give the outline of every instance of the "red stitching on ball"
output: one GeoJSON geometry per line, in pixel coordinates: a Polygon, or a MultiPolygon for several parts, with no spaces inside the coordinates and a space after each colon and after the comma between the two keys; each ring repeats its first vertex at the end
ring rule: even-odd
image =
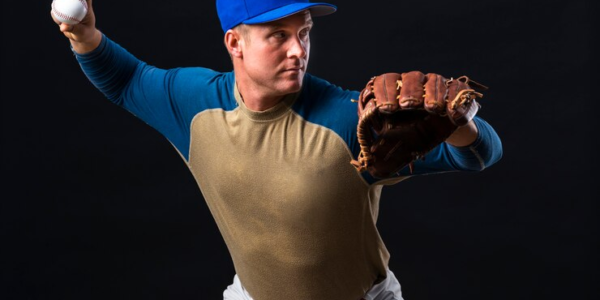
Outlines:
{"type": "MultiPolygon", "coordinates": [[[[77,22],[81,22],[82,20],[76,18],[65,14],[55,9],[55,5],[53,1],[52,4],[52,13],[56,15],[56,16],[60,18],[77,22]]],[[[87,11],[87,2],[85,5],[87,11]]],[[[83,0],[79,0],[84,2],[86,2],[83,0]]]]}
{"type": "Polygon", "coordinates": [[[86,0],[80,0],[78,1],[82,3],[82,4],[86,9],[87,11],[88,7],[87,2],[86,0]]]}

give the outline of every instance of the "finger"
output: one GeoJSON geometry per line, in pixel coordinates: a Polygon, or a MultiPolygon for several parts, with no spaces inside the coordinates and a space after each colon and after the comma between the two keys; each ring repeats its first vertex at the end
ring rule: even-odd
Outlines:
{"type": "Polygon", "coordinates": [[[88,11],[84,19],[87,18],[88,18],[89,15],[93,13],[92,0],[88,0],[86,1],[87,3],[87,7],[88,11]]]}
{"type": "Polygon", "coordinates": [[[412,71],[407,73],[403,73],[402,76],[401,87],[399,99],[399,104],[402,109],[414,109],[422,107],[424,91],[423,87],[426,79],[425,75],[421,72],[417,71],[412,71]]]}
{"type": "Polygon", "coordinates": [[[380,112],[385,113],[392,113],[398,111],[398,92],[399,88],[398,86],[398,82],[401,78],[401,74],[395,73],[386,73],[376,77],[374,83],[374,91],[377,104],[380,112]]]}
{"type": "Polygon", "coordinates": [[[458,99],[458,95],[459,96],[461,91],[469,88],[468,84],[466,82],[466,76],[462,76],[456,79],[452,79],[447,82],[448,90],[447,100],[449,105],[450,105],[449,109],[455,109],[457,104],[460,103],[460,99],[458,99]]]}
{"type": "Polygon", "coordinates": [[[74,28],[74,25],[67,24],[65,23],[61,23],[60,26],[60,31],[64,33],[67,32],[72,32],[74,28]]]}
{"type": "Polygon", "coordinates": [[[375,77],[374,77],[369,80],[369,81],[365,87],[361,92],[359,96],[358,103],[358,113],[359,117],[364,115],[364,111],[367,109],[366,107],[370,101],[374,96],[372,89],[373,89],[373,84],[375,77]]]}
{"type": "Polygon", "coordinates": [[[425,91],[424,100],[424,108],[429,112],[437,114],[444,114],[446,109],[446,103],[445,99],[447,91],[446,84],[446,79],[440,75],[431,73],[426,75],[425,91]]]}
{"type": "Polygon", "coordinates": [[[89,15],[92,10],[93,10],[92,7],[92,0],[88,0],[86,1],[87,3],[88,8],[87,6],[88,11],[88,13],[89,15]]]}
{"type": "Polygon", "coordinates": [[[458,126],[464,125],[473,118],[478,111],[480,105],[475,101],[473,96],[474,90],[471,89],[467,83],[468,79],[465,75],[458,78],[449,80],[447,84],[448,88],[447,105],[447,113],[453,123],[458,126]]]}

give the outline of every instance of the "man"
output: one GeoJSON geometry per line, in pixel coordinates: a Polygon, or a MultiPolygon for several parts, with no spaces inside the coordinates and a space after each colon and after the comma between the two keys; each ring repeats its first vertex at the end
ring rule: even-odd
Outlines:
{"type": "Polygon", "coordinates": [[[478,117],[460,128],[441,145],[428,154],[427,159],[416,162],[414,174],[403,169],[396,178],[380,180],[358,172],[350,163],[360,149],[356,136],[357,106],[350,100],[358,98],[358,92],[345,90],[306,73],[310,51],[310,32],[313,26],[313,17],[333,13],[336,8],[331,4],[284,0],[217,0],[217,9],[224,33],[224,42],[233,63],[233,72],[222,73],[204,68],[157,69],[138,60],[95,28],[95,18],[90,0],[88,14],[82,23],[74,26],[58,23],[62,32],[69,38],[74,52],[86,75],[110,100],[128,110],[162,133],[174,146],[188,165],[198,184],[231,254],[237,275],[224,293],[224,299],[290,300],[301,299],[402,299],[399,283],[388,268],[389,255],[376,229],[376,222],[382,185],[398,182],[412,175],[449,171],[479,171],[496,162],[501,156],[500,140],[492,128],[478,117]]]}

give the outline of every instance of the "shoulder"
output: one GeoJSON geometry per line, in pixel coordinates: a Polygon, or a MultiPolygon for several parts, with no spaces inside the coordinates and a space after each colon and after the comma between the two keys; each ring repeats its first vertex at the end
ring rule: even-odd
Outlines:
{"type": "Polygon", "coordinates": [[[175,100],[176,98],[178,102],[194,108],[193,111],[216,108],[222,108],[227,110],[235,108],[235,100],[233,96],[234,77],[233,72],[219,72],[211,69],[200,67],[187,67],[183,68],[175,68],[168,71],[172,74],[166,80],[171,82],[164,83],[172,87],[170,92],[175,100]]]}
{"type": "Polygon", "coordinates": [[[345,89],[337,85],[333,84],[326,80],[318,77],[316,77],[310,74],[306,74],[304,81],[305,81],[304,87],[302,92],[311,99],[318,99],[322,101],[326,101],[337,102],[337,104],[343,103],[347,103],[349,99],[357,99],[360,91],[356,91],[345,89]]]}
{"type": "Polygon", "coordinates": [[[231,81],[233,81],[233,72],[219,72],[208,68],[200,67],[185,67],[172,69],[170,71],[172,74],[174,79],[180,84],[190,84],[204,86],[210,86],[229,85],[231,81]]]}
{"type": "MultiPolygon", "coordinates": [[[[219,94],[224,93],[228,93],[233,90],[234,78],[233,72],[219,72],[211,69],[200,67],[187,67],[183,68],[176,68],[169,71],[172,73],[171,80],[175,87],[192,92],[197,92],[198,89],[208,93],[214,93],[219,94]]],[[[202,96],[197,94],[196,96],[202,96]]]]}
{"type": "Polygon", "coordinates": [[[357,103],[352,101],[358,99],[359,92],[342,88],[323,79],[307,74],[306,74],[302,91],[293,108],[296,113],[300,115],[303,119],[314,124],[325,127],[333,131],[345,141],[351,151],[356,155],[358,150],[356,139],[356,127],[358,123],[357,103]]]}
{"type": "Polygon", "coordinates": [[[305,75],[303,88],[299,100],[296,104],[295,109],[304,117],[315,123],[323,124],[333,120],[340,121],[347,120],[354,124],[357,120],[353,117],[357,117],[357,104],[352,101],[358,99],[359,92],[341,88],[341,87],[331,83],[329,81],[307,74],[305,75]]]}

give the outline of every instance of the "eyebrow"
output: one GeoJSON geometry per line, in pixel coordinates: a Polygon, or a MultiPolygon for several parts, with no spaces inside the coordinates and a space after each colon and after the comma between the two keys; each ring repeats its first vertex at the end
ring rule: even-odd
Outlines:
{"type": "MultiPolygon", "coordinates": [[[[282,27],[284,27],[284,23],[279,21],[273,21],[267,25],[270,30],[273,30],[278,29],[282,27]]],[[[306,26],[302,26],[305,27],[310,27],[314,26],[314,22],[312,20],[308,20],[310,21],[306,22],[306,26]]]]}

